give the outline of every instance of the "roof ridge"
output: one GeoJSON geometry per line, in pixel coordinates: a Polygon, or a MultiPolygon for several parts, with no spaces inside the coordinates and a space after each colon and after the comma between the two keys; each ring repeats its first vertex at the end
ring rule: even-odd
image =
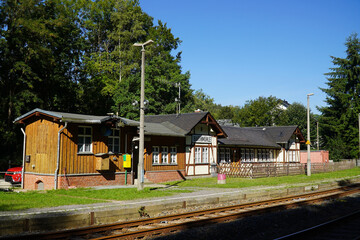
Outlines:
{"type": "Polygon", "coordinates": [[[188,113],[172,114],[167,114],[151,115],[145,115],[145,117],[152,117],[167,116],[176,116],[183,115],[198,114],[205,114],[209,113],[208,111],[205,111],[201,112],[194,112],[188,113]]]}

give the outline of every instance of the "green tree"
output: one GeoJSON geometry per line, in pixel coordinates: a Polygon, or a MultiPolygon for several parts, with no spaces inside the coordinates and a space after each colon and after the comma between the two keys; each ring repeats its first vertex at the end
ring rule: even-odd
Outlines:
{"type": "Polygon", "coordinates": [[[81,42],[80,32],[77,26],[78,16],[72,1],[52,0],[47,1],[31,0],[18,1],[14,0],[8,0],[0,2],[0,113],[0,128],[1,154],[0,159],[4,159],[4,155],[13,160],[22,153],[17,148],[16,141],[21,142],[21,133],[12,123],[15,117],[36,107],[69,111],[76,107],[76,76],[75,72],[76,66],[80,64],[81,42]]]}
{"type": "Polygon", "coordinates": [[[280,116],[283,110],[278,107],[281,102],[281,100],[273,96],[267,97],[260,97],[254,100],[248,100],[239,112],[237,118],[237,122],[243,127],[265,126],[269,126],[276,125],[279,121],[280,116]]]}
{"type": "Polygon", "coordinates": [[[327,106],[318,109],[323,113],[320,119],[321,129],[321,134],[324,138],[325,145],[330,152],[330,158],[336,160],[350,158],[356,158],[359,156],[358,141],[358,115],[360,111],[360,42],[357,34],[352,34],[347,40],[345,44],[347,48],[346,53],[346,58],[332,57],[332,61],[335,67],[330,68],[331,72],[325,74],[327,77],[327,82],[328,88],[320,88],[327,95],[326,100],[327,106]]]}
{"type": "Polygon", "coordinates": [[[202,111],[207,111],[211,113],[215,118],[221,118],[221,117],[217,115],[221,106],[215,103],[213,98],[212,98],[207,94],[202,90],[204,89],[199,89],[194,92],[193,98],[193,102],[192,107],[188,110],[192,111],[200,109],[202,111]]]}
{"type": "Polygon", "coordinates": [[[174,37],[167,25],[158,20],[158,25],[154,25],[153,18],[143,12],[139,5],[138,1],[125,1],[107,0],[90,2],[88,8],[84,27],[87,34],[88,46],[93,46],[86,49],[85,60],[85,66],[87,77],[80,85],[83,95],[84,106],[88,106],[87,112],[105,113],[110,110],[117,112],[122,116],[130,118],[138,118],[139,111],[131,105],[135,100],[139,101],[140,93],[141,49],[132,45],[137,42],[144,42],[151,38],[155,44],[146,47],[146,56],[145,97],[150,103],[147,110],[147,114],[175,113],[176,109],[175,99],[178,95],[178,88],[174,85],[180,83],[182,106],[186,106],[191,99],[192,95],[189,82],[190,74],[181,72],[181,52],[174,57],[171,52],[177,49],[181,41],[174,37]]]}

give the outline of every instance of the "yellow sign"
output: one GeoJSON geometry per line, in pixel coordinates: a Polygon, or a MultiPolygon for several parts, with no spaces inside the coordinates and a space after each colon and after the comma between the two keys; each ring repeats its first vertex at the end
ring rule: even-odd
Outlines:
{"type": "Polygon", "coordinates": [[[129,154],[124,154],[123,157],[123,167],[126,168],[131,168],[131,155],[129,154]]]}
{"type": "Polygon", "coordinates": [[[307,140],[306,143],[306,145],[310,145],[311,144],[309,140],[307,140]]]}

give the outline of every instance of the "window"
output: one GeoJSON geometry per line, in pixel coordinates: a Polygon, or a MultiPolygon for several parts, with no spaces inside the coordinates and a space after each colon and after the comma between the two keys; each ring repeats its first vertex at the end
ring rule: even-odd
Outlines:
{"type": "Polygon", "coordinates": [[[201,163],[201,148],[199,147],[195,147],[195,163],[201,163]]]}
{"type": "MultiPolygon", "coordinates": [[[[246,162],[254,162],[255,160],[255,153],[254,149],[246,149],[248,148],[244,149],[242,147],[241,152],[241,161],[246,162]]],[[[259,152],[258,153],[259,155],[259,152]]]]}
{"type": "Polygon", "coordinates": [[[218,161],[220,162],[224,162],[225,160],[225,149],[221,148],[220,148],[218,152],[219,157],[218,161]]]}
{"type": "Polygon", "coordinates": [[[253,162],[255,161],[255,154],[254,149],[250,149],[250,161],[254,161],[253,162]]]}
{"type": "Polygon", "coordinates": [[[159,147],[155,146],[153,148],[152,154],[153,164],[159,164],[159,147]]]}
{"type": "Polygon", "coordinates": [[[108,151],[114,153],[120,153],[120,130],[118,129],[112,129],[111,135],[108,136],[108,151]]]}
{"type": "Polygon", "coordinates": [[[162,162],[160,163],[164,164],[167,164],[168,162],[168,147],[164,147],[163,145],[161,155],[162,162]]]}
{"type": "Polygon", "coordinates": [[[92,128],[90,127],[79,127],[78,130],[78,153],[88,153],[92,152],[92,128]]]}
{"type": "Polygon", "coordinates": [[[202,150],[202,163],[208,163],[208,147],[203,147],[202,150]]]}
{"type": "Polygon", "coordinates": [[[258,161],[261,162],[269,162],[273,161],[273,154],[272,150],[268,149],[259,149],[257,150],[258,154],[258,161]]]}
{"type": "Polygon", "coordinates": [[[289,159],[288,162],[294,162],[298,161],[296,156],[296,152],[291,150],[289,150],[288,155],[289,155],[289,159]]]}
{"type": "Polygon", "coordinates": [[[242,148],[241,151],[241,161],[246,161],[245,154],[245,149],[242,148]]]}
{"type": "Polygon", "coordinates": [[[177,149],[176,147],[172,147],[170,148],[171,156],[170,163],[172,164],[176,164],[177,162],[177,149]]]}
{"type": "Polygon", "coordinates": [[[230,155],[230,150],[231,149],[227,148],[225,150],[225,161],[230,162],[230,158],[231,160],[230,155]]]}
{"type": "Polygon", "coordinates": [[[270,156],[270,150],[268,149],[266,149],[266,157],[267,161],[271,161],[270,156]]]}
{"type": "Polygon", "coordinates": [[[195,147],[195,163],[208,163],[209,161],[209,148],[207,147],[195,147]]]}
{"type": "Polygon", "coordinates": [[[249,149],[245,149],[245,157],[246,161],[250,161],[250,153],[249,149]]]}

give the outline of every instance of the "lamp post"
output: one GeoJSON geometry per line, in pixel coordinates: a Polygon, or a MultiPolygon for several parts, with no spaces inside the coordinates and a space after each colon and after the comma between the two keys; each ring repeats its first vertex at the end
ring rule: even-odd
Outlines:
{"type": "Polygon", "coordinates": [[[137,190],[143,190],[144,186],[144,102],[145,96],[144,92],[145,84],[145,46],[150,44],[154,42],[151,40],[149,40],[144,43],[136,43],[132,46],[138,47],[142,47],[141,51],[142,55],[141,72],[141,83],[140,104],[140,129],[139,150],[139,158],[138,165],[137,190]]]}
{"type": "Polygon", "coordinates": [[[307,94],[307,143],[306,141],[307,147],[307,176],[311,176],[311,165],[310,148],[310,115],[309,98],[311,96],[315,94],[313,93],[309,93],[311,94],[307,94]]]}

